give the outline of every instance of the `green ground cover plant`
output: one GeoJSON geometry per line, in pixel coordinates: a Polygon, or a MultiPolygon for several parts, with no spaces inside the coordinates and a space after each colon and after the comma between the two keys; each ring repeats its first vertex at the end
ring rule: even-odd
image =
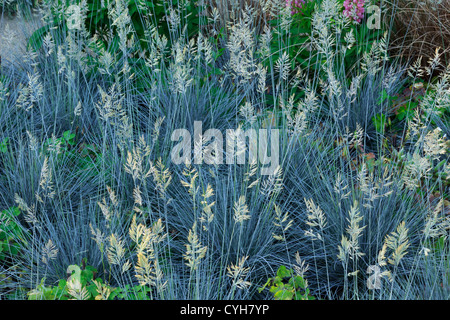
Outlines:
{"type": "Polygon", "coordinates": [[[10,17],[16,14],[20,11],[26,11],[37,4],[39,0],[1,0],[0,3],[0,13],[3,17],[3,15],[10,17]]]}

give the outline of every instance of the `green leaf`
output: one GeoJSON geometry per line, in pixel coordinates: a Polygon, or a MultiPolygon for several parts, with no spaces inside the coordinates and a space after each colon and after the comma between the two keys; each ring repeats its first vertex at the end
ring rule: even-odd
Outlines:
{"type": "Polygon", "coordinates": [[[283,283],[283,278],[278,276],[277,275],[274,279],[273,277],[272,283],[273,285],[277,286],[281,286],[285,285],[283,283]]]}
{"type": "Polygon", "coordinates": [[[435,171],[439,171],[437,170],[442,166],[447,163],[447,160],[443,160],[437,164],[434,168],[435,171]]]}
{"type": "Polygon", "coordinates": [[[63,132],[63,137],[66,142],[71,145],[75,144],[74,143],[73,139],[75,138],[75,134],[70,132],[70,130],[63,132]]]}
{"type": "Polygon", "coordinates": [[[17,207],[13,207],[8,210],[10,210],[12,215],[15,216],[19,216],[20,214],[21,213],[19,208],[17,207]]]}
{"type": "Polygon", "coordinates": [[[291,270],[288,270],[285,266],[281,265],[283,266],[280,266],[277,272],[277,277],[283,278],[290,277],[291,275],[291,270]]]}
{"type": "Polygon", "coordinates": [[[86,286],[87,291],[90,293],[91,297],[91,298],[95,299],[95,298],[99,293],[95,284],[90,284],[92,285],[86,286]]]}

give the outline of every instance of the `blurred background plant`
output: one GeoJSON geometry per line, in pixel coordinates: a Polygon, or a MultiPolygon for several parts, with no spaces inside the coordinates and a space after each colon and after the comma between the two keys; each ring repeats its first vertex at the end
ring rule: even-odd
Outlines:
{"type": "Polygon", "coordinates": [[[0,0],[0,14],[1,16],[6,15],[6,16],[11,17],[19,12],[26,12],[31,8],[37,5],[41,0],[0,0]]]}

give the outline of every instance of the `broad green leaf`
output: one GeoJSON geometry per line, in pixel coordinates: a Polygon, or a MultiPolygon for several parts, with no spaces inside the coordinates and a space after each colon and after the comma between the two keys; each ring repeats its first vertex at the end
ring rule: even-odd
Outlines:
{"type": "Polygon", "coordinates": [[[280,266],[277,272],[277,276],[281,278],[283,278],[290,277],[291,275],[291,271],[286,268],[286,267],[282,265],[283,266],[280,266]]]}

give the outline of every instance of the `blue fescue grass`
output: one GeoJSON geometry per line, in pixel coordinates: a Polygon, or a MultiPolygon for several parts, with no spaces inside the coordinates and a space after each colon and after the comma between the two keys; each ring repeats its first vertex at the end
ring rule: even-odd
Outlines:
{"type": "MultiPolygon", "coordinates": [[[[64,38],[51,30],[53,44],[41,49],[14,69],[2,69],[2,84],[8,88],[8,96],[0,100],[0,138],[9,137],[8,151],[0,154],[0,208],[21,207],[20,224],[28,231],[19,254],[12,259],[12,265],[5,263],[0,271],[14,280],[14,286],[2,288],[5,292],[20,288],[35,289],[42,279],[50,287],[66,276],[66,267],[86,259],[111,286],[124,288],[142,283],[136,277],[143,255],[153,263],[152,299],[271,299],[270,292],[258,290],[281,265],[297,267],[296,253],[310,266],[305,275],[312,294],[322,299],[448,299],[448,240],[444,240],[441,249],[432,249],[432,239],[422,232],[438,201],[405,186],[406,168],[414,153],[422,150],[424,143],[411,145],[395,160],[383,144],[384,135],[375,130],[371,117],[387,111],[388,106],[379,102],[382,89],[393,95],[404,84],[406,67],[379,61],[380,69],[369,75],[356,68],[349,74],[338,65],[342,44],[328,50],[329,58],[316,78],[294,77],[295,71],[280,75],[281,62],[266,56],[272,68],[267,71],[267,83],[272,85],[273,104],[267,109],[265,90],[259,91],[258,72],[251,77],[229,61],[240,51],[243,65],[248,73],[257,70],[256,50],[261,49],[258,42],[227,43],[233,35],[259,34],[251,23],[241,30],[229,30],[222,47],[207,49],[199,56],[179,25],[172,31],[170,42],[176,45],[151,67],[143,68],[141,64],[132,65],[134,74],[123,70],[125,59],[118,57],[109,71],[100,72],[102,49],[94,53],[92,70],[81,53],[90,39],[84,33],[69,33],[72,38],[64,38]],[[260,175],[260,165],[175,165],[170,158],[172,132],[177,129],[193,130],[194,121],[202,121],[203,129],[215,128],[222,132],[239,127],[259,129],[279,128],[280,169],[275,177],[260,175]],[[407,253],[398,264],[381,265],[378,258],[387,237],[392,235],[404,221],[407,232],[407,253]],[[141,251],[130,237],[130,230],[141,223],[152,236],[159,222],[163,228],[164,238],[141,251]],[[382,276],[382,289],[371,290],[367,285],[368,268],[375,265],[391,271],[392,281],[382,276]],[[339,257],[343,236],[349,238],[361,227],[352,251],[339,257]],[[42,249],[50,239],[58,250],[57,256],[44,263],[42,249]],[[58,147],[55,143],[67,130],[75,134],[73,143],[64,142],[58,147]],[[245,262],[237,278],[230,277],[230,271],[245,256],[245,262]],[[120,241],[125,253],[120,256],[111,241],[112,235],[120,241]],[[207,58],[217,49],[225,49],[223,56],[213,62],[207,58]],[[290,96],[295,85],[308,94],[302,98],[290,96]],[[244,115],[243,107],[247,102],[255,107],[247,119],[244,115]],[[363,79],[353,93],[350,81],[358,76],[363,79]],[[198,249],[197,257],[187,254],[187,244],[198,249]],[[252,282],[251,287],[239,288],[237,280],[252,282]],[[370,152],[376,156],[376,164],[363,156],[370,152]],[[213,218],[208,220],[206,205],[211,205],[213,218]],[[249,217],[236,222],[236,211],[249,217]],[[327,222],[322,224],[314,220],[314,214],[327,222]],[[341,87],[341,92],[330,90],[330,86],[341,87]]],[[[426,176],[422,185],[445,194],[443,181],[426,176]]],[[[157,57],[160,36],[152,33],[147,40],[154,43],[157,57]]],[[[387,260],[395,249],[390,247],[385,254],[387,260]]],[[[321,27],[333,28],[329,21],[321,27]]]]}

